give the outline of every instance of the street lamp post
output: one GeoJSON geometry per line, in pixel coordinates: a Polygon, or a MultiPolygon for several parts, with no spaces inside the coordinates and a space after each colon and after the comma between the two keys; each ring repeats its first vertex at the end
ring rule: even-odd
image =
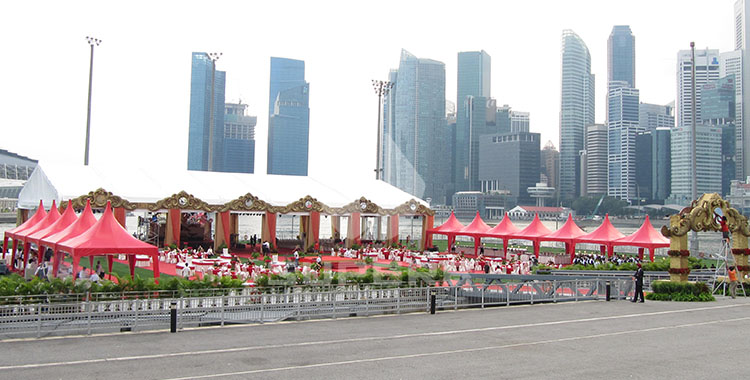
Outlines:
{"type": "Polygon", "coordinates": [[[88,166],[89,158],[89,151],[90,129],[91,108],[92,90],[92,76],[93,72],[94,52],[94,47],[99,45],[102,41],[99,39],[93,37],[87,36],[86,39],[90,47],[90,71],[89,75],[88,96],[87,119],[86,131],[85,148],[84,165],[88,166]]]}
{"type": "Polygon", "coordinates": [[[208,171],[213,171],[214,168],[213,163],[213,159],[214,149],[213,144],[215,103],[215,76],[216,68],[215,64],[217,60],[221,57],[223,53],[219,52],[214,52],[212,53],[207,53],[208,58],[211,60],[212,64],[211,97],[210,104],[210,112],[209,135],[208,160],[208,171]]]}
{"type": "Polygon", "coordinates": [[[381,136],[382,110],[383,96],[387,95],[393,86],[393,82],[378,80],[372,80],[373,87],[378,97],[378,117],[377,132],[376,167],[375,169],[376,179],[382,179],[382,173],[383,169],[381,166],[381,162],[382,134],[381,136]]]}

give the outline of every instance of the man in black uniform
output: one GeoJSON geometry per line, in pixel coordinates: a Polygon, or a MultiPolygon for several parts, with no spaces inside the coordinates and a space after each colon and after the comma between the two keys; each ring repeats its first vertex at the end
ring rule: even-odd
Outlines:
{"type": "Polygon", "coordinates": [[[643,285],[643,279],[644,273],[640,263],[637,263],[638,270],[634,273],[633,278],[635,282],[635,291],[633,299],[631,302],[637,302],[640,296],[640,302],[644,302],[643,285]]]}

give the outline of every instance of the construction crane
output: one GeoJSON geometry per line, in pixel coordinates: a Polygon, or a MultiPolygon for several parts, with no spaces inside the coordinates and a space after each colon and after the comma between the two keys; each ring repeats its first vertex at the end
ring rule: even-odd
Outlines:
{"type": "Polygon", "coordinates": [[[596,216],[600,206],[601,206],[602,203],[604,198],[605,198],[606,194],[602,195],[595,208],[592,212],[589,218],[593,220],[596,216]]]}

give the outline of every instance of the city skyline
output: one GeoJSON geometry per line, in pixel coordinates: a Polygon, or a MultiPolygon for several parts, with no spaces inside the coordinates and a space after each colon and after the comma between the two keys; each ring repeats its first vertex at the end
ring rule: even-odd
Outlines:
{"type": "MultiPolygon", "coordinates": [[[[553,14],[529,24],[539,5],[504,3],[502,10],[522,16],[501,26],[493,22],[492,11],[482,16],[468,44],[466,33],[444,30],[444,22],[464,23],[469,11],[438,6],[425,10],[417,4],[406,5],[405,16],[394,16],[393,22],[408,25],[410,29],[366,30],[363,21],[389,7],[385,4],[366,4],[362,9],[325,13],[312,4],[296,3],[287,25],[295,25],[274,38],[247,45],[248,32],[238,33],[238,21],[252,11],[261,29],[279,22],[279,5],[240,6],[238,13],[214,18],[222,22],[204,21],[212,28],[193,28],[196,20],[211,20],[212,10],[200,10],[187,4],[176,12],[165,4],[154,4],[146,15],[139,11],[138,2],[115,15],[80,3],[64,4],[46,3],[41,13],[36,6],[16,4],[2,5],[6,18],[0,27],[6,35],[24,34],[24,39],[8,39],[7,49],[18,54],[16,59],[0,62],[3,71],[11,72],[0,100],[9,111],[0,116],[5,132],[2,147],[30,157],[80,164],[83,148],[89,48],[83,37],[92,34],[104,41],[96,49],[93,77],[91,165],[121,162],[123,156],[111,154],[111,145],[127,146],[123,154],[137,156],[163,151],[163,166],[181,168],[186,161],[187,134],[182,131],[188,123],[190,66],[184,60],[191,51],[220,51],[224,53],[216,68],[230,73],[225,100],[249,104],[248,113],[258,116],[256,164],[263,172],[267,137],[268,63],[269,56],[292,56],[307,62],[307,80],[315,85],[315,96],[311,98],[310,146],[326,144],[337,147],[375,140],[376,100],[370,87],[370,79],[385,79],[394,57],[402,47],[421,57],[446,62],[446,99],[456,102],[456,54],[461,51],[485,50],[492,58],[492,97],[519,110],[530,112],[533,130],[558,146],[560,62],[560,30],[571,28],[586,42],[592,57],[592,74],[606,77],[606,41],[614,25],[628,25],[639,38],[637,58],[638,85],[643,103],[667,104],[675,98],[675,55],[693,40],[700,49],[709,46],[724,52],[733,49],[733,0],[713,3],[706,9],[691,6],[689,2],[629,2],[627,6],[594,2],[542,2],[546,13],[553,14]],[[406,16],[421,10],[445,21],[435,25],[406,16]],[[45,113],[29,107],[34,98],[45,99],[45,113]],[[425,40],[421,34],[407,32],[421,26],[436,38],[425,40]],[[346,57],[357,57],[358,65],[341,66],[346,57]],[[132,20],[139,20],[140,29],[132,30],[132,20]],[[345,29],[357,39],[339,35],[345,29]],[[160,43],[159,38],[169,39],[169,43],[160,43]]],[[[343,163],[335,149],[320,150],[310,157],[310,174],[344,171],[358,177],[371,177],[375,154],[373,144],[364,143],[357,158],[343,163]]],[[[597,81],[597,123],[603,120],[604,81],[597,81]]]]}

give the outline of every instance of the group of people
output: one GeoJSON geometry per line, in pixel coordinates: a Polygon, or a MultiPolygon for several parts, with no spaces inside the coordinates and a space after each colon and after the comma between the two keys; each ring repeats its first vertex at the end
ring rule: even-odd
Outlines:
{"type": "Polygon", "coordinates": [[[614,254],[610,257],[605,255],[595,254],[586,254],[582,255],[576,255],[571,263],[589,266],[598,266],[602,264],[611,263],[617,265],[621,265],[625,263],[634,263],[638,264],[642,261],[638,257],[632,256],[614,254]]]}

